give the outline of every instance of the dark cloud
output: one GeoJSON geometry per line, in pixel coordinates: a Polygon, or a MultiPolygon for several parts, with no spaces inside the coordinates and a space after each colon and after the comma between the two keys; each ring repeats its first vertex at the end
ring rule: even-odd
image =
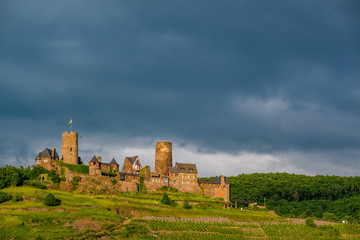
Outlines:
{"type": "MultiPolygon", "coordinates": [[[[126,145],[134,138],[143,138],[156,140],[169,139],[182,146],[195,145],[199,154],[223,152],[235,155],[242,151],[258,153],[301,152],[305,163],[310,153],[334,151],[352,157],[338,161],[356,167],[354,160],[360,137],[355,131],[359,129],[360,107],[360,39],[359,16],[360,4],[356,1],[292,1],[229,1],[225,3],[206,1],[187,3],[180,1],[157,2],[77,1],[63,1],[50,4],[46,1],[3,1],[0,6],[0,106],[3,137],[0,142],[1,156],[8,158],[16,153],[24,159],[31,159],[49,143],[59,144],[61,131],[66,130],[69,118],[74,118],[74,128],[82,135],[106,139],[126,145]]],[[[19,164],[25,161],[13,158],[19,164]]]]}

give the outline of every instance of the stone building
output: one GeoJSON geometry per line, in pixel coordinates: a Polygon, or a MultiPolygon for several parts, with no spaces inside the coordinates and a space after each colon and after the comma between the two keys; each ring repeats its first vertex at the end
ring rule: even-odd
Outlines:
{"type": "Polygon", "coordinates": [[[223,176],[219,176],[221,177],[217,177],[212,181],[198,181],[198,183],[203,192],[204,196],[209,196],[213,198],[222,198],[226,201],[224,202],[229,202],[230,200],[230,185],[227,178],[223,176]]]}
{"type": "Polygon", "coordinates": [[[119,166],[114,158],[112,159],[110,163],[104,163],[101,161],[101,157],[97,157],[94,155],[92,159],[89,162],[89,175],[92,176],[111,175],[117,175],[119,172],[119,166]]]}
{"type": "Polygon", "coordinates": [[[48,149],[50,148],[46,148],[41,152],[39,152],[35,159],[36,163],[36,166],[41,166],[49,170],[51,170],[55,169],[59,160],[59,157],[57,153],[55,148],[53,148],[53,150],[48,149]]]}
{"type": "Polygon", "coordinates": [[[140,163],[139,157],[137,156],[133,156],[135,157],[127,157],[125,158],[122,170],[122,172],[127,173],[135,173],[133,174],[139,173],[139,172],[142,167],[140,163]]]}
{"type": "Polygon", "coordinates": [[[196,186],[197,184],[197,176],[198,172],[195,164],[182,163],[178,163],[176,162],[174,167],[168,167],[167,172],[166,170],[165,175],[169,177],[170,181],[169,182],[169,186],[178,187],[185,186],[183,185],[192,186],[196,186]]]}

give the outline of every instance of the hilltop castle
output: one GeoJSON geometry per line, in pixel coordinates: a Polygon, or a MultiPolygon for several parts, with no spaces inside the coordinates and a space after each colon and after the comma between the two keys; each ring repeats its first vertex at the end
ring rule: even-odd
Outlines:
{"type": "MultiPolygon", "coordinates": [[[[230,185],[225,176],[217,177],[212,181],[198,181],[198,172],[196,164],[182,163],[176,162],[173,167],[172,150],[172,142],[156,142],[155,165],[155,172],[151,172],[149,165],[143,168],[141,164],[138,156],[130,157],[126,157],[121,171],[117,162],[114,158],[108,163],[103,162],[100,156],[93,156],[89,163],[89,175],[79,174],[71,171],[67,168],[65,179],[68,184],[75,176],[79,176],[83,184],[87,186],[92,185],[93,187],[108,186],[112,186],[119,191],[137,191],[141,180],[148,190],[152,191],[164,187],[172,187],[184,192],[200,194],[214,198],[223,198],[225,202],[230,202],[230,185]]],[[[52,149],[46,148],[38,154],[35,160],[37,166],[41,166],[49,170],[54,170],[61,174],[64,164],[78,165],[82,163],[81,159],[78,155],[78,133],[74,132],[64,132],[62,135],[62,154],[60,159],[55,147],[52,149]]]]}

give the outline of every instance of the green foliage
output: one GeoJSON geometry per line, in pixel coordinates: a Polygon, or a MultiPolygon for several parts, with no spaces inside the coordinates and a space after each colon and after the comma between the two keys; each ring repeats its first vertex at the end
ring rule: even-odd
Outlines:
{"type": "Polygon", "coordinates": [[[38,181],[32,181],[26,180],[28,181],[24,181],[24,186],[30,186],[41,189],[47,189],[47,186],[42,183],[38,181]]]}
{"type": "Polygon", "coordinates": [[[144,235],[148,233],[149,231],[146,227],[145,225],[139,224],[138,224],[131,222],[125,226],[125,229],[121,232],[121,236],[124,238],[128,238],[133,236],[136,235],[144,235]]]}
{"type": "Polygon", "coordinates": [[[332,221],[332,222],[336,221],[336,217],[333,213],[325,212],[324,214],[323,212],[322,220],[327,221],[332,221]]]}
{"type": "MultiPolygon", "coordinates": [[[[289,217],[295,216],[293,209],[297,209],[296,217],[301,213],[304,213],[307,209],[311,210],[313,217],[318,218],[322,218],[324,212],[330,212],[334,214],[337,219],[341,219],[348,215],[358,219],[360,212],[360,177],[322,176],[324,175],[311,176],[283,173],[256,173],[252,174],[243,174],[232,177],[227,177],[231,185],[230,192],[231,198],[253,202],[258,202],[261,206],[266,197],[266,205],[269,210],[273,210],[278,214],[282,216],[289,217]]],[[[214,178],[199,178],[199,180],[211,180],[214,178]]]]}
{"type": "Polygon", "coordinates": [[[141,175],[145,175],[145,171],[147,166],[145,166],[145,167],[140,169],[139,174],[141,175]]]}
{"type": "Polygon", "coordinates": [[[138,184],[138,191],[141,193],[146,193],[147,191],[147,189],[144,183],[144,177],[140,177],[140,180],[138,184]]]}
{"type": "Polygon", "coordinates": [[[116,179],[112,179],[111,182],[114,186],[117,182],[117,180],[116,179]]]}
{"type": "Polygon", "coordinates": [[[89,172],[89,166],[85,165],[79,165],[65,164],[65,165],[70,171],[75,172],[82,174],[87,174],[88,176],[89,172]]]}
{"type": "Polygon", "coordinates": [[[187,209],[191,209],[192,207],[188,202],[188,200],[184,200],[183,205],[182,204],[183,208],[187,209]]]}
{"type": "Polygon", "coordinates": [[[252,210],[258,210],[258,208],[257,204],[253,204],[255,205],[252,205],[252,210]]]}
{"type": "Polygon", "coordinates": [[[51,193],[49,193],[45,198],[44,204],[47,206],[57,206],[61,204],[61,200],[55,198],[55,196],[51,193]]]}
{"type": "Polygon", "coordinates": [[[309,209],[307,209],[302,215],[303,218],[306,218],[313,217],[313,214],[311,210],[309,209]]]}
{"type": "Polygon", "coordinates": [[[61,176],[61,178],[65,178],[66,176],[66,168],[61,168],[60,172],[61,176]]]}
{"type": "Polygon", "coordinates": [[[80,176],[74,176],[72,180],[70,181],[71,185],[71,190],[74,191],[77,189],[79,181],[81,180],[80,176]]]}
{"type": "Polygon", "coordinates": [[[25,179],[34,180],[39,180],[39,178],[41,174],[45,174],[49,172],[48,170],[40,166],[36,166],[31,169],[29,168],[25,169],[24,175],[25,173],[25,179]]]}
{"type": "Polygon", "coordinates": [[[316,228],[313,232],[314,236],[316,236],[316,239],[333,240],[339,239],[343,239],[341,236],[340,231],[336,228],[330,225],[323,225],[325,226],[320,226],[316,228]]]}
{"type": "Polygon", "coordinates": [[[54,170],[52,170],[48,172],[48,176],[49,176],[52,182],[56,184],[56,183],[60,183],[60,178],[58,174],[56,174],[54,170]]]}
{"type": "Polygon", "coordinates": [[[8,201],[12,199],[12,196],[9,194],[5,192],[0,191],[0,203],[8,201]]]}
{"type": "Polygon", "coordinates": [[[172,203],[170,198],[169,197],[166,193],[164,193],[162,199],[161,198],[161,203],[168,205],[172,205],[170,204],[172,203]]]}
{"type": "Polygon", "coordinates": [[[12,202],[18,202],[23,200],[23,197],[18,193],[12,198],[12,202]]]}
{"type": "Polygon", "coordinates": [[[314,219],[311,217],[307,217],[305,220],[305,224],[310,227],[311,227],[315,226],[314,219]]]}

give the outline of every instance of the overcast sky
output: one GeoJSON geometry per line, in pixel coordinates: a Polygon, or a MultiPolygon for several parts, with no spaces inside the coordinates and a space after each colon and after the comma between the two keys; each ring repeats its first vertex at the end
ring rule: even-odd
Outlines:
{"type": "Polygon", "coordinates": [[[165,140],[173,142],[173,162],[189,162],[197,164],[199,176],[230,175],[258,172],[284,172],[310,174],[360,175],[360,1],[356,0],[283,0],[261,1],[254,0],[204,1],[10,1],[2,0],[0,7],[0,165],[32,165],[37,153],[47,147],[56,148],[61,155],[61,133],[69,130],[68,120],[73,119],[73,130],[79,132],[79,154],[86,164],[93,155],[101,155],[105,163],[115,157],[121,166],[126,156],[138,155],[143,165],[150,165],[154,170],[155,141],[165,140]]]}

